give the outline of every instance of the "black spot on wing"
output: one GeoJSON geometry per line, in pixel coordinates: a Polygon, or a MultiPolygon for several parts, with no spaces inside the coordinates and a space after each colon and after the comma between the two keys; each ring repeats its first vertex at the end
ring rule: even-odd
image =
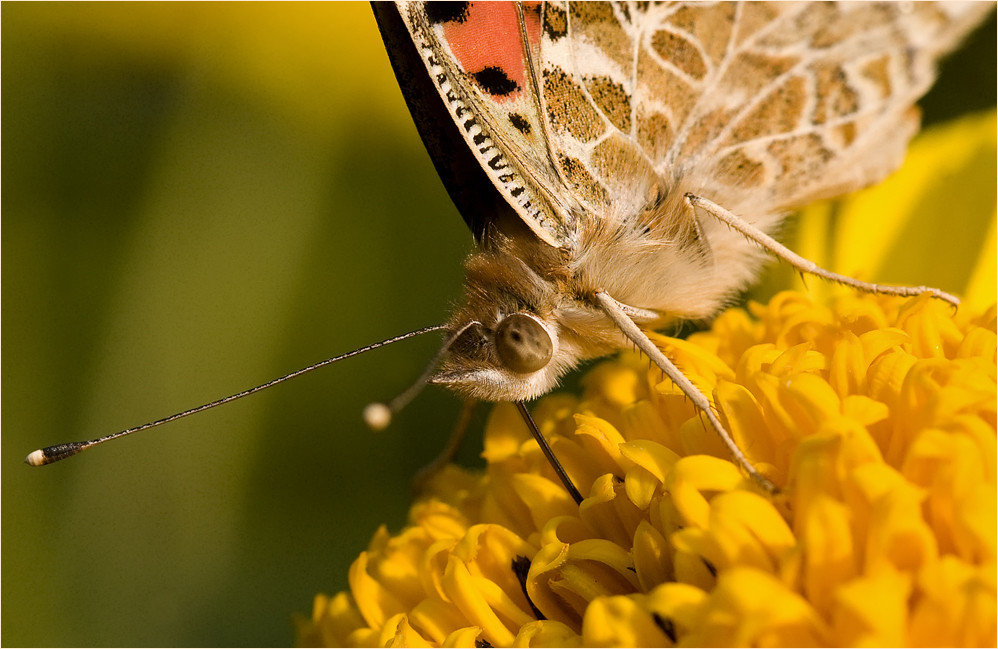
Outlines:
{"type": "Polygon", "coordinates": [[[553,41],[557,40],[567,35],[567,17],[565,11],[560,7],[552,3],[547,3],[544,8],[544,17],[543,28],[546,35],[553,41]]]}
{"type": "MultiPolygon", "coordinates": [[[[621,3],[618,5],[624,17],[628,22],[632,22],[632,18],[628,6],[626,6],[626,3],[621,3]]],[[[639,7],[642,12],[647,12],[648,8],[648,3],[638,3],[639,7]]]]}
{"type": "Polygon", "coordinates": [[[487,66],[479,71],[471,74],[478,85],[487,93],[494,96],[504,96],[512,93],[519,89],[519,86],[511,79],[506,74],[501,68],[494,66],[487,66]]]}
{"type": "Polygon", "coordinates": [[[427,17],[431,24],[436,24],[448,22],[454,22],[463,23],[468,17],[470,2],[425,2],[423,6],[427,17]]]}
{"type": "Polygon", "coordinates": [[[530,15],[538,17],[541,15],[541,3],[532,3],[528,4],[524,4],[522,8],[525,15],[530,15]]]}
{"type": "Polygon", "coordinates": [[[515,128],[525,135],[529,134],[531,130],[531,126],[528,120],[518,113],[511,113],[509,116],[509,120],[515,128]]]}
{"type": "Polygon", "coordinates": [[[500,153],[491,158],[488,162],[488,166],[494,170],[498,171],[507,167],[508,166],[500,153]]]}

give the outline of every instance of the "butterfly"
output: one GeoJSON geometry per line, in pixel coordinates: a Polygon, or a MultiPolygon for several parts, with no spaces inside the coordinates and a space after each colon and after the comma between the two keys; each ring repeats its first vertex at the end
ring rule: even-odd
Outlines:
{"type": "MultiPolygon", "coordinates": [[[[936,288],[874,285],[830,272],[793,253],[772,237],[789,213],[803,204],[870,185],[898,166],[919,123],[915,102],[933,82],[936,62],[993,8],[989,3],[651,3],[377,2],[372,4],[398,79],[423,140],[448,191],[475,237],[477,249],[466,261],[465,299],[447,324],[429,327],[316,363],[266,383],[156,421],[91,440],[45,447],[27,455],[29,466],[49,464],[111,440],[213,408],[354,355],[429,331],[446,330],[446,341],[423,381],[445,385],[472,399],[515,402],[545,454],[576,502],[583,499],[532,421],[524,402],[547,392],[577,363],[635,345],[687,395],[747,473],[769,490],[776,489],[750,462],[717,417],[712,403],[644,333],[679,321],[708,319],[753,281],[768,254],[785,260],[798,270],[868,291],[898,295],[929,294],[958,305],[959,299],[936,288]]],[[[386,422],[393,408],[381,406],[365,412],[369,423],[386,422]]],[[[414,392],[409,390],[393,403],[402,405],[414,392]]]]}
{"type": "Polygon", "coordinates": [[[451,317],[438,371],[429,380],[479,400],[522,403],[547,392],[578,362],[636,345],[696,404],[743,468],[765,486],[773,488],[738,448],[716,415],[712,403],[644,333],[678,322],[708,320],[754,281],[767,257],[774,254],[800,270],[869,291],[902,295],[928,294],[958,304],[957,298],[935,288],[873,285],[832,273],[794,254],[773,237],[789,214],[802,205],[874,184],[898,167],[920,122],[915,102],[933,83],[937,62],[992,8],[980,3],[862,3],[399,2],[372,3],[400,85],[425,144],[448,191],[475,237],[477,249],[467,260],[464,300],[451,317]]]}

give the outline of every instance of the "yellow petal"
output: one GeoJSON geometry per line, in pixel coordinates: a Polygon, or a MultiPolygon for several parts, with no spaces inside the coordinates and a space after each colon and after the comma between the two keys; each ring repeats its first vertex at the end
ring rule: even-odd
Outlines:
{"type": "Polygon", "coordinates": [[[530,433],[525,427],[517,410],[512,404],[500,404],[493,409],[489,417],[484,435],[485,443],[485,448],[482,455],[486,460],[497,463],[505,459],[518,454],[520,446],[530,433]]]}
{"type": "Polygon", "coordinates": [[[716,399],[722,411],[733,439],[758,470],[760,461],[771,461],[774,456],[774,447],[771,437],[765,432],[767,428],[760,403],[747,388],[734,382],[720,380],[716,392],[716,399]]]}
{"type": "Polygon", "coordinates": [[[634,530],[644,515],[624,493],[624,487],[613,475],[607,474],[599,478],[593,485],[590,497],[584,500],[578,509],[578,513],[583,522],[599,536],[626,547],[632,539],[634,530]]]}
{"type": "Polygon", "coordinates": [[[513,647],[582,647],[583,639],[569,627],[561,623],[549,620],[536,620],[521,627],[514,641],[513,647]]]}
{"type": "Polygon", "coordinates": [[[996,292],[996,268],[998,268],[998,210],[992,212],[989,226],[980,246],[980,255],[970,275],[964,292],[965,300],[968,305],[986,306],[994,302],[996,292]]]}
{"type": "Polygon", "coordinates": [[[661,485],[661,481],[647,470],[639,466],[635,466],[627,471],[624,481],[625,492],[630,501],[640,510],[647,510],[661,485]]]}
{"type": "Polygon", "coordinates": [[[389,617],[404,612],[405,608],[395,595],[385,589],[367,573],[368,563],[368,553],[363,551],[350,567],[349,576],[350,587],[361,614],[369,626],[373,628],[381,628],[389,617]]]}
{"type": "Polygon", "coordinates": [[[449,636],[466,625],[467,621],[459,609],[451,604],[435,598],[427,598],[412,608],[408,616],[410,623],[419,629],[421,633],[428,641],[439,644],[444,643],[449,636]]]}
{"type": "Polygon", "coordinates": [[[556,483],[544,477],[526,473],[520,473],[513,476],[510,483],[512,488],[522,501],[529,504],[529,514],[533,520],[533,526],[539,529],[552,518],[573,513],[576,509],[576,505],[565,488],[560,482],[556,483]]]}
{"type": "Polygon", "coordinates": [[[814,646],[826,643],[827,630],[818,615],[804,599],[771,575],[752,568],[736,568],[719,574],[717,588],[710,594],[700,625],[683,641],[702,646],[814,646]]]}
{"type": "Polygon", "coordinates": [[[862,425],[867,427],[887,419],[890,415],[890,411],[887,405],[863,395],[853,394],[845,397],[842,402],[842,413],[847,417],[862,425]]]}
{"type": "Polygon", "coordinates": [[[662,620],[665,633],[674,641],[700,625],[705,614],[709,597],[707,592],[694,586],[683,583],[663,583],[650,592],[645,601],[645,606],[662,620]]]}
{"type": "Polygon", "coordinates": [[[629,441],[646,440],[653,440],[668,448],[679,448],[678,439],[672,427],[667,426],[660,412],[651,401],[644,399],[623,409],[624,419],[624,425],[621,431],[629,441]]]}
{"type": "Polygon", "coordinates": [[[553,543],[564,544],[573,543],[586,538],[591,538],[593,532],[576,516],[562,516],[553,518],[546,523],[540,534],[540,543],[542,547],[553,543]]]}
{"type": "Polygon", "coordinates": [[[861,557],[857,553],[852,527],[852,516],[849,507],[823,493],[810,500],[805,510],[799,512],[796,519],[797,533],[804,550],[804,592],[817,610],[826,615],[830,612],[833,595],[839,586],[855,577],[861,565],[861,557]]]}
{"type": "Polygon", "coordinates": [[[666,488],[671,494],[677,508],[685,518],[688,524],[706,528],[709,520],[709,503],[703,492],[712,491],[731,491],[744,481],[743,476],[731,462],[708,456],[689,456],[678,460],[667,477],[666,488]]]}
{"type": "Polygon", "coordinates": [[[476,580],[472,577],[464,563],[453,556],[448,564],[443,583],[450,600],[462,612],[466,619],[482,628],[482,635],[495,646],[512,644],[514,635],[503,623],[489,605],[476,580]]]}
{"type": "Polygon", "coordinates": [[[473,647],[478,646],[478,641],[482,633],[482,628],[475,626],[469,626],[455,631],[448,636],[446,640],[442,643],[442,647],[473,647]]]}
{"type": "MultiPolygon", "coordinates": [[[[706,591],[713,589],[716,583],[716,577],[712,566],[708,564],[700,554],[677,547],[673,559],[675,577],[676,581],[706,591]]],[[[677,538],[674,533],[671,539],[675,546],[677,538]]],[[[681,543],[689,540],[679,536],[681,543]]]]}
{"type": "Polygon", "coordinates": [[[662,629],[657,626],[651,615],[631,598],[624,596],[600,598],[592,602],[587,610],[583,623],[582,638],[585,646],[606,647],[648,647],[667,646],[671,644],[662,629]]]}
{"type": "Polygon", "coordinates": [[[904,646],[907,640],[908,606],[912,580],[909,575],[886,569],[871,575],[857,578],[837,588],[832,616],[834,638],[833,644],[841,646],[904,646]]]}
{"type": "Polygon", "coordinates": [[[599,466],[597,470],[600,474],[619,470],[620,455],[619,446],[626,441],[621,434],[608,422],[600,418],[578,414],[574,416],[577,424],[576,433],[580,438],[592,451],[591,461],[599,466]]]}
{"type": "Polygon", "coordinates": [[[967,564],[954,557],[943,557],[940,561],[922,570],[917,577],[920,596],[912,612],[908,640],[911,646],[993,646],[998,628],[996,613],[998,606],[995,585],[995,563],[979,567],[967,564]]]}
{"type": "Polygon", "coordinates": [[[529,605],[522,593],[519,579],[513,568],[515,562],[528,559],[536,554],[536,548],[513,532],[501,526],[490,524],[481,524],[470,527],[468,532],[453,549],[453,557],[462,560],[470,575],[497,584],[499,588],[515,597],[520,608],[526,610],[529,605]]]}
{"type": "Polygon", "coordinates": [[[815,433],[829,421],[837,417],[841,411],[841,401],[831,386],[822,377],[804,373],[795,375],[785,381],[780,396],[780,400],[786,411],[792,418],[795,435],[802,437],[815,433]]]}
{"type": "Polygon", "coordinates": [[[403,614],[399,614],[387,620],[379,639],[379,646],[388,647],[430,647],[431,645],[417,632],[412,627],[409,623],[407,616],[403,614]]]}
{"type": "Polygon", "coordinates": [[[672,576],[672,552],[668,542],[664,536],[648,522],[642,521],[635,532],[632,553],[635,572],[642,592],[648,592],[656,585],[669,581],[672,576]]]}
{"type": "Polygon", "coordinates": [[[871,363],[881,354],[892,348],[901,346],[911,342],[911,336],[903,330],[895,327],[884,326],[867,331],[859,336],[861,342],[866,363],[871,363]]]}
{"type": "Polygon", "coordinates": [[[566,563],[570,545],[566,543],[549,543],[541,548],[532,560],[526,583],[528,596],[545,618],[561,622],[576,630],[580,630],[581,614],[585,607],[585,602],[580,609],[578,601],[568,601],[552,590],[552,583],[560,579],[560,570],[566,563]]]}
{"type": "Polygon", "coordinates": [[[589,391],[596,392],[612,406],[618,409],[631,404],[636,401],[640,392],[640,382],[634,372],[615,363],[601,363],[586,374],[582,381],[583,386],[589,391]]]}
{"type": "Polygon", "coordinates": [[[314,602],[312,621],[315,631],[319,636],[315,639],[323,646],[336,646],[345,644],[351,633],[366,626],[366,622],[360,614],[351,598],[345,593],[340,593],[331,598],[321,595],[317,595],[314,602]]]}
{"type": "Polygon", "coordinates": [[[865,554],[865,565],[868,572],[887,567],[903,570],[915,570],[935,560],[938,553],[938,547],[934,534],[922,517],[922,502],[925,497],[924,491],[903,480],[896,472],[883,465],[868,464],[855,470],[855,481],[865,496],[869,513],[869,524],[867,532],[865,554]]]}
{"type": "Polygon", "coordinates": [[[770,501],[754,493],[742,491],[733,491],[716,496],[711,502],[710,532],[730,565],[753,566],[773,572],[783,557],[796,543],[793,533],[770,501]]]}
{"type": "Polygon", "coordinates": [[[789,347],[781,353],[770,363],[769,372],[776,376],[783,377],[808,372],[817,372],[826,369],[827,361],[823,355],[813,350],[813,343],[806,342],[789,347]]]}
{"type": "Polygon", "coordinates": [[[860,393],[865,390],[867,363],[867,356],[861,339],[851,332],[846,331],[837,343],[830,359],[828,377],[828,383],[840,398],[844,399],[849,395],[860,393]]]}
{"type": "Polygon", "coordinates": [[[657,442],[645,440],[628,441],[620,446],[622,456],[648,471],[660,482],[664,483],[667,475],[680,456],[673,450],[657,442]]]}

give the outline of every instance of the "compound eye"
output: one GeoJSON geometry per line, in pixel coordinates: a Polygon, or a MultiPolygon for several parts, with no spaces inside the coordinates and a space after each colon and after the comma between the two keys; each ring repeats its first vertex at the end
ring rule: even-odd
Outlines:
{"type": "Polygon", "coordinates": [[[507,368],[517,373],[526,374],[540,370],[547,365],[553,355],[553,345],[550,337],[544,327],[531,316],[521,313],[514,313],[502,320],[495,331],[495,346],[500,359],[507,368]]]}

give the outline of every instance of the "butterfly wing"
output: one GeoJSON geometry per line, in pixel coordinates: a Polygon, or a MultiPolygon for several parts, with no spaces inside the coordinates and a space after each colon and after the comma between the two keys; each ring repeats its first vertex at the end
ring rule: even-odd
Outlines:
{"type": "Polygon", "coordinates": [[[459,212],[477,240],[481,241],[490,225],[518,219],[506,199],[500,194],[487,175],[482,172],[474,155],[440,97],[435,83],[427,73],[426,67],[395,4],[391,2],[372,2],[372,7],[395,73],[411,114],[424,144],[430,154],[437,172],[459,212]]]}
{"type": "Polygon", "coordinates": [[[936,62],[991,8],[988,3],[616,3],[401,2],[396,4],[402,26],[391,36],[375,3],[397,73],[401,60],[422,61],[431,83],[414,65],[399,77],[420,131],[456,204],[480,241],[488,224],[503,222],[507,203],[540,240],[559,248],[575,248],[579,218],[632,218],[650,201],[679,187],[709,198],[767,230],[787,209],[874,183],[898,166],[919,121],[912,106],[934,80],[936,62]],[[439,134],[447,121],[457,127],[448,138],[439,134]],[[480,176],[482,168],[495,191],[480,176]]]}
{"type": "Polygon", "coordinates": [[[555,159],[573,194],[597,213],[613,213],[613,205],[659,177],[666,191],[677,186],[704,195],[753,222],[819,198],[836,195],[873,183],[897,167],[919,122],[913,105],[934,80],[935,62],[993,7],[986,3],[805,3],[750,2],[744,3],[545,3],[545,28],[540,53],[543,102],[555,159]]]}
{"type": "MultiPolygon", "coordinates": [[[[528,6],[507,2],[398,2],[396,7],[411,41],[463,142],[499,193],[538,238],[556,248],[571,248],[575,239],[570,214],[579,211],[572,194],[562,191],[561,183],[548,157],[550,149],[545,139],[540,103],[529,67],[540,43],[540,8],[536,2],[528,6]]],[[[484,229],[481,217],[470,216],[462,209],[477,233],[484,229]]],[[[441,127],[439,119],[424,120],[425,132],[441,127]]],[[[428,146],[435,158],[446,158],[451,153],[428,146]]],[[[473,173],[465,164],[458,178],[469,178],[473,173]]],[[[474,212],[478,201],[464,200],[464,204],[474,212]]],[[[411,82],[399,76],[404,87],[411,82]]]]}

